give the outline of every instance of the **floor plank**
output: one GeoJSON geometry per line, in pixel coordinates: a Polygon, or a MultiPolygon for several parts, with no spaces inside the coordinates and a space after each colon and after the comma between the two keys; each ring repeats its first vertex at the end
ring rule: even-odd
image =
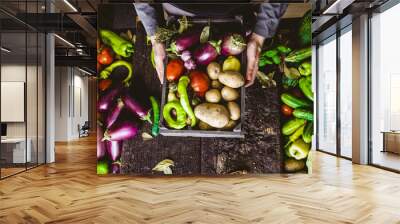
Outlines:
{"type": "Polygon", "coordinates": [[[183,178],[173,177],[150,178],[125,176],[98,177],[95,173],[96,149],[95,138],[91,137],[66,144],[57,144],[56,156],[57,163],[40,167],[0,181],[0,223],[210,223],[400,223],[400,179],[400,175],[368,166],[352,165],[350,161],[340,159],[321,153],[316,153],[313,175],[299,174],[288,175],[284,174],[275,174],[251,176],[221,177],[187,177],[183,178]]]}

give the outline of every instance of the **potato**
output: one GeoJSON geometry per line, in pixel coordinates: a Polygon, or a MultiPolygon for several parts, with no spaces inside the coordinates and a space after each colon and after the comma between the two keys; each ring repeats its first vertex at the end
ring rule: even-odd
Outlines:
{"type": "Polygon", "coordinates": [[[222,129],[225,130],[232,130],[236,125],[236,121],[232,120],[229,120],[228,124],[223,127],[222,129]]]}
{"type": "Polygon", "coordinates": [[[219,89],[223,88],[223,85],[217,80],[212,80],[211,85],[211,87],[215,89],[219,89]]]}
{"type": "Polygon", "coordinates": [[[213,103],[217,103],[221,101],[221,94],[219,90],[217,89],[212,89],[208,91],[205,94],[205,98],[207,102],[213,103]]]}
{"type": "Polygon", "coordinates": [[[212,127],[208,124],[202,121],[199,121],[198,126],[200,130],[211,130],[214,128],[212,127]]]}
{"type": "Polygon", "coordinates": [[[245,83],[243,76],[238,72],[232,71],[225,71],[218,74],[218,80],[223,84],[229,87],[234,88],[238,88],[244,85],[245,83]]]}
{"type": "Polygon", "coordinates": [[[200,120],[206,123],[215,128],[222,128],[226,125],[228,124],[230,115],[228,110],[227,110],[225,106],[219,104],[211,103],[203,103],[195,107],[194,112],[196,117],[200,120]]]}
{"type": "Polygon", "coordinates": [[[240,117],[240,109],[239,105],[235,102],[231,101],[232,102],[228,102],[227,105],[230,115],[230,119],[234,120],[235,121],[239,119],[240,117]]]}
{"type": "Polygon", "coordinates": [[[207,72],[210,78],[210,79],[215,80],[217,80],[220,72],[221,72],[221,66],[216,62],[211,62],[207,67],[207,72]]]}
{"type": "Polygon", "coordinates": [[[226,86],[222,88],[221,92],[222,98],[226,101],[233,101],[239,98],[239,92],[237,90],[227,86],[226,86]]]}

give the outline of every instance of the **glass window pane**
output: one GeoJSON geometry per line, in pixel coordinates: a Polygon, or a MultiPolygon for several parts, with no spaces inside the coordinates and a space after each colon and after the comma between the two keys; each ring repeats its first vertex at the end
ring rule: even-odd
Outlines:
{"type": "Polygon", "coordinates": [[[320,150],[326,151],[332,153],[336,153],[336,40],[334,36],[332,40],[320,45],[318,49],[318,119],[318,146],[320,150]]]}
{"type": "Polygon", "coordinates": [[[26,71],[26,33],[24,32],[1,33],[1,47],[8,49],[7,51],[1,50],[1,65],[1,112],[2,134],[1,145],[2,177],[8,176],[25,170],[26,161],[30,161],[30,155],[31,151],[26,149],[27,144],[26,143],[26,123],[24,111],[25,109],[26,71]]]}
{"type": "Polygon", "coordinates": [[[340,131],[341,136],[340,137],[341,147],[340,145],[341,155],[350,158],[352,157],[352,34],[351,30],[341,35],[340,40],[340,104],[340,127],[341,127],[340,131]]]}
{"type": "Polygon", "coordinates": [[[382,13],[374,15],[371,20],[372,35],[371,39],[372,43],[371,55],[372,63],[371,86],[371,110],[372,163],[393,169],[400,170],[400,110],[399,100],[400,90],[400,71],[398,59],[398,52],[400,52],[400,45],[397,43],[400,38],[400,34],[397,29],[392,28],[397,27],[400,20],[400,4],[399,4],[382,13]],[[385,136],[382,132],[388,132],[385,136]],[[393,132],[397,131],[397,133],[390,133],[393,132]]]}

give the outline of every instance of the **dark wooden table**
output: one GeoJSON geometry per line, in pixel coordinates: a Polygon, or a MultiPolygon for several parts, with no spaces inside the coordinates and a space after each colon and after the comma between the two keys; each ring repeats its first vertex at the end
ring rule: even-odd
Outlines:
{"type": "MultiPolygon", "coordinates": [[[[125,142],[123,147],[121,172],[125,174],[140,175],[161,175],[161,173],[153,173],[152,168],[160,161],[167,158],[174,160],[173,174],[178,175],[211,175],[226,174],[239,171],[244,171],[248,173],[278,173],[282,171],[282,163],[283,157],[281,148],[280,117],[280,106],[278,88],[262,89],[257,80],[255,84],[246,90],[246,110],[244,123],[245,139],[174,137],[159,136],[152,140],[142,141],[141,132],[150,133],[150,124],[142,124],[140,133],[136,138],[125,142]]],[[[146,45],[145,31],[142,25],[138,25],[136,32],[136,49],[133,57],[134,73],[134,82],[132,90],[143,103],[148,102],[148,96],[153,95],[160,99],[161,95],[161,86],[149,59],[151,47],[146,45]]]]}

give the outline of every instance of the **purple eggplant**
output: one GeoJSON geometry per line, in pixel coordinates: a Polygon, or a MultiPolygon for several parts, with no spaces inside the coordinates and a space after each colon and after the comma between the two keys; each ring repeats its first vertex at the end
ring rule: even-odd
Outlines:
{"type": "Polygon", "coordinates": [[[108,111],[110,106],[115,98],[119,93],[120,92],[120,88],[114,88],[108,92],[103,96],[102,96],[98,102],[98,109],[101,113],[102,112],[108,111]]]}
{"type": "Polygon", "coordinates": [[[119,98],[118,97],[117,102],[114,107],[109,113],[106,119],[106,127],[109,128],[113,125],[118,118],[118,117],[122,110],[124,106],[124,104],[121,98],[119,98]]]}
{"type": "Polygon", "coordinates": [[[102,127],[99,125],[97,125],[97,158],[98,160],[105,156],[106,152],[106,146],[105,142],[102,141],[104,134],[102,127]]]}
{"type": "Polygon", "coordinates": [[[106,130],[102,139],[102,141],[108,140],[109,141],[118,141],[130,139],[137,135],[138,129],[138,127],[133,123],[129,121],[125,121],[123,122],[115,123],[111,128],[106,130]]]}
{"type": "Polygon", "coordinates": [[[206,65],[207,65],[216,59],[220,53],[220,47],[221,41],[216,42],[210,41],[203,44],[203,45],[194,52],[194,57],[196,61],[197,64],[206,65]]]}
{"type": "Polygon", "coordinates": [[[115,162],[111,164],[111,172],[114,174],[120,174],[120,166],[121,166],[119,162],[115,162]]]}
{"type": "Polygon", "coordinates": [[[221,54],[225,56],[233,55],[237,55],[243,52],[246,48],[246,44],[245,40],[242,35],[235,33],[234,34],[230,34],[224,37],[223,40],[221,50],[221,54]]]}
{"type": "Polygon", "coordinates": [[[113,161],[115,161],[119,159],[121,155],[122,151],[122,141],[108,141],[106,142],[107,146],[107,150],[108,154],[112,160],[113,161]]]}
{"type": "Polygon", "coordinates": [[[125,106],[128,109],[132,112],[136,114],[142,120],[149,121],[147,122],[151,123],[151,118],[150,120],[151,115],[150,110],[148,110],[144,109],[142,105],[141,105],[135,100],[127,94],[125,94],[122,99],[125,106]]]}
{"type": "Polygon", "coordinates": [[[185,62],[191,59],[192,55],[191,57],[191,52],[188,50],[183,51],[180,55],[180,58],[183,59],[181,60],[185,62]]]}
{"type": "Polygon", "coordinates": [[[196,64],[193,59],[190,59],[184,62],[184,67],[188,70],[192,70],[196,69],[196,64]]]}
{"type": "Polygon", "coordinates": [[[175,40],[175,41],[171,43],[169,50],[175,53],[176,54],[181,54],[179,53],[197,44],[200,42],[200,33],[198,32],[190,32],[192,33],[187,33],[182,35],[175,40]]]}

